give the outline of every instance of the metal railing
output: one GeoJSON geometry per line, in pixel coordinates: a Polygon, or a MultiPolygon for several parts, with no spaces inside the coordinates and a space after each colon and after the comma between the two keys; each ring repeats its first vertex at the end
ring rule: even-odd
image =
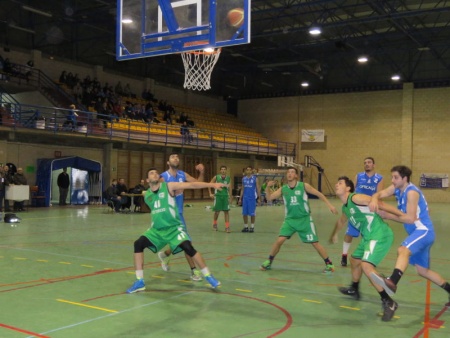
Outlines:
{"type": "Polygon", "coordinates": [[[54,107],[47,107],[27,105],[2,100],[0,103],[3,107],[3,127],[8,127],[16,130],[30,128],[44,132],[51,132],[56,134],[73,133],[78,135],[102,137],[109,139],[121,139],[128,142],[136,141],[154,144],[174,145],[183,147],[206,148],[219,150],[278,156],[283,155],[295,156],[296,147],[294,143],[275,141],[266,139],[230,133],[225,133],[207,129],[189,128],[189,136],[181,135],[180,126],[161,123],[147,123],[140,121],[119,118],[114,116],[98,114],[96,112],[76,111],[78,116],[72,119],[68,118],[71,110],[54,107]]]}

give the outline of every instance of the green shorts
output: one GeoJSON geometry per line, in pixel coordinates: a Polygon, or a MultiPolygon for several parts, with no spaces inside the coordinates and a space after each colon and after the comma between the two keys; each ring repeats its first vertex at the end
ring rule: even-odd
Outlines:
{"type": "Polygon", "coordinates": [[[216,195],[214,199],[214,205],[212,209],[214,211],[228,211],[230,210],[229,201],[229,196],[227,195],[216,195]]]}
{"type": "Polygon", "coordinates": [[[183,250],[178,246],[186,240],[191,241],[190,237],[187,233],[185,228],[181,223],[179,226],[175,226],[165,229],[159,229],[151,228],[146,231],[143,235],[149,239],[152,244],[148,247],[152,252],[156,253],[163,249],[168,243],[173,254],[177,254],[183,250]]]}
{"type": "Polygon", "coordinates": [[[365,262],[368,262],[375,266],[376,266],[382,261],[389,251],[393,243],[394,237],[392,230],[389,226],[384,226],[382,232],[378,232],[378,234],[370,236],[362,237],[360,242],[358,246],[352,254],[352,258],[360,259],[365,262]]]}
{"type": "Polygon", "coordinates": [[[300,238],[303,243],[311,243],[318,242],[318,238],[312,216],[308,215],[301,218],[291,219],[285,219],[280,229],[279,234],[280,237],[285,237],[290,238],[294,233],[298,233],[300,238]]]}

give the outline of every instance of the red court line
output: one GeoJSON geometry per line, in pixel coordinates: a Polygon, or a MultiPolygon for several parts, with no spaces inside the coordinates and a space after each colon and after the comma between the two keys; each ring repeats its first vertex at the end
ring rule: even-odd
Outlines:
{"type": "Polygon", "coordinates": [[[414,338],[418,338],[423,335],[424,338],[429,338],[429,331],[430,327],[439,329],[438,328],[445,322],[438,319],[447,311],[447,306],[444,306],[442,310],[432,319],[430,321],[430,307],[431,301],[430,303],[431,291],[431,281],[427,280],[426,288],[426,292],[425,311],[424,326],[417,334],[412,337],[414,338]]]}
{"type": "Polygon", "coordinates": [[[22,329],[21,329],[4,324],[0,323],[0,327],[2,327],[15,331],[23,333],[34,336],[40,338],[49,338],[51,337],[42,335],[29,331],[22,329]]]}

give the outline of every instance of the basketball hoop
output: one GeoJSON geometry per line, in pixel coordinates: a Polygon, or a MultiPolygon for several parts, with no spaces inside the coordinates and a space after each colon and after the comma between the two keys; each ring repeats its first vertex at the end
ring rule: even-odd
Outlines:
{"type": "MultiPolygon", "coordinates": [[[[206,48],[208,49],[190,51],[181,53],[185,71],[184,89],[201,90],[207,90],[211,89],[210,81],[212,72],[221,52],[221,48],[206,48]]],[[[186,45],[205,44],[201,41],[187,44],[186,45]]]]}

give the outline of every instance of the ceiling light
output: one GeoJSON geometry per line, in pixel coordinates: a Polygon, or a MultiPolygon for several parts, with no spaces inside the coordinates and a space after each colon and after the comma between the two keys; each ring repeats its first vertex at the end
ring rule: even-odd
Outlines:
{"type": "Polygon", "coordinates": [[[304,87],[309,87],[309,83],[305,81],[301,83],[301,86],[304,87]]]}
{"type": "Polygon", "coordinates": [[[395,74],[394,75],[393,74],[391,78],[393,81],[397,81],[400,80],[401,77],[399,76],[401,75],[395,74]]]}
{"type": "Polygon", "coordinates": [[[48,12],[42,11],[38,9],[32,7],[26,6],[28,5],[24,5],[23,4],[22,9],[37,14],[48,17],[52,17],[52,14],[48,12]]]}
{"type": "Polygon", "coordinates": [[[8,26],[11,28],[19,30],[25,32],[32,34],[35,34],[36,32],[34,30],[30,29],[15,25],[15,24],[10,23],[8,26]]]}
{"type": "Polygon", "coordinates": [[[129,24],[133,22],[133,20],[131,19],[122,19],[122,23],[125,24],[129,24]]]}
{"type": "Polygon", "coordinates": [[[364,55],[360,56],[359,56],[357,60],[358,60],[359,63],[364,63],[368,62],[368,57],[364,55]]]}
{"type": "Polygon", "coordinates": [[[314,36],[319,35],[321,34],[321,30],[320,27],[314,26],[310,28],[309,33],[314,36]]]}

